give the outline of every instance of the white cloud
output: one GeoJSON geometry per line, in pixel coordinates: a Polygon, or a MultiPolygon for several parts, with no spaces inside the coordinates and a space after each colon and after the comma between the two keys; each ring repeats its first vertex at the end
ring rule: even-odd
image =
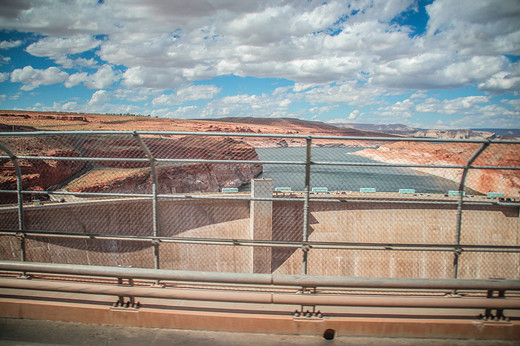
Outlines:
{"type": "MultiPolygon", "coordinates": [[[[129,102],[143,102],[148,100],[153,97],[155,97],[163,91],[151,88],[124,89],[119,88],[119,89],[114,90],[113,94],[115,98],[129,102]]],[[[149,110],[141,112],[144,113],[149,113],[149,110]]]]}
{"type": "Polygon", "coordinates": [[[94,74],[90,75],[88,80],[84,82],[86,86],[91,89],[101,89],[106,88],[112,85],[112,84],[120,79],[119,73],[115,72],[110,65],[105,65],[100,68],[94,74]]]}
{"type": "Polygon", "coordinates": [[[457,1],[445,0],[437,0],[426,7],[430,18],[428,25],[428,35],[436,45],[446,47],[451,53],[456,49],[463,55],[474,55],[519,54],[520,50],[520,23],[518,19],[520,15],[520,3],[515,0],[494,1],[484,0],[461,0],[457,1]]]}
{"type": "Polygon", "coordinates": [[[132,88],[158,88],[160,89],[173,88],[186,83],[186,79],[182,77],[181,73],[178,69],[166,68],[147,68],[139,66],[130,68],[123,73],[123,82],[125,86],[132,88]]]}
{"type": "Polygon", "coordinates": [[[340,103],[361,106],[377,103],[376,99],[384,94],[384,90],[376,87],[368,87],[365,85],[359,84],[355,82],[347,82],[340,84],[331,86],[329,85],[314,88],[302,93],[308,102],[317,103],[340,103]]]}
{"type": "Polygon", "coordinates": [[[185,106],[183,107],[178,107],[177,109],[173,110],[169,108],[156,109],[151,112],[151,116],[165,117],[170,118],[201,118],[201,109],[196,106],[185,106]]]}
{"type": "Polygon", "coordinates": [[[26,51],[32,55],[43,57],[55,57],[64,55],[81,53],[90,50],[99,46],[100,42],[89,35],[81,35],[83,36],[65,37],[45,37],[27,47],[26,51]]]}
{"type": "Polygon", "coordinates": [[[440,52],[432,52],[403,58],[395,60],[377,67],[378,73],[371,78],[370,83],[373,85],[380,85],[391,88],[412,89],[423,89],[458,88],[490,78],[501,70],[510,68],[506,57],[484,57],[476,56],[469,58],[457,58],[453,57],[454,61],[449,61],[450,57],[440,52]]]}
{"type": "Polygon", "coordinates": [[[330,106],[313,107],[308,110],[312,114],[320,115],[324,113],[328,112],[334,109],[339,107],[339,105],[332,105],[330,106]]]}
{"type": "Polygon", "coordinates": [[[459,98],[442,100],[435,98],[410,98],[402,101],[398,101],[391,105],[378,108],[376,114],[383,117],[387,121],[401,121],[405,118],[410,118],[415,115],[423,113],[432,114],[442,114],[452,117],[449,124],[455,127],[476,127],[468,121],[469,117],[479,118],[483,116],[494,117],[510,117],[519,116],[518,112],[515,112],[504,107],[497,107],[489,104],[490,100],[490,96],[468,96],[459,98]]]}
{"type": "Polygon", "coordinates": [[[520,99],[505,99],[500,101],[502,102],[500,103],[506,104],[511,106],[518,111],[520,111],[520,99]]]}
{"type": "Polygon", "coordinates": [[[222,89],[214,85],[192,85],[184,88],[180,88],[173,94],[163,94],[153,100],[152,103],[154,106],[169,105],[178,105],[186,102],[199,100],[206,99],[211,99],[215,97],[222,89]]]}
{"type": "Polygon", "coordinates": [[[410,96],[411,99],[418,98],[425,98],[428,96],[423,92],[416,92],[410,96]]]}
{"type": "Polygon", "coordinates": [[[478,89],[498,93],[506,92],[520,89],[520,63],[518,62],[512,65],[510,71],[503,70],[496,73],[487,80],[478,84],[478,89]]]}
{"type": "Polygon", "coordinates": [[[104,65],[98,69],[95,73],[89,75],[88,73],[84,72],[76,73],[69,75],[67,80],[65,81],[64,85],[68,88],[76,86],[82,83],[90,89],[103,89],[111,86],[121,78],[120,73],[114,71],[112,67],[108,65],[104,65]]]}
{"type": "Polygon", "coordinates": [[[464,114],[473,114],[478,108],[475,106],[489,102],[489,97],[485,96],[470,96],[468,97],[462,97],[451,100],[440,100],[432,98],[427,99],[416,107],[416,112],[427,113],[436,113],[453,115],[455,114],[459,115],[464,114]]]}
{"type": "MultiPolygon", "coordinates": [[[[297,0],[233,1],[166,1],[112,0],[99,4],[94,0],[76,0],[66,1],[42,0],[0,4],[1,29],[36,33],[44,37],[25,48],[33,56],[50,58],[61,67],[38,70],[29,66],[11,72],[11,81],[23,83],[22,90],[31,90],[39,86],[63,82],[66,87],[83,86],[100,91],[108,90],[113,99],[148,103],[145,107],[182,106],[160,114],[183,116],[192,111],[204,116],[243,115],[266,116],[301,116],[299,112],[289,111],[297,104],[309,102],[312,115],[325,114],[338,105],[370,106],[380,115],[391,117],[397,115],[407,117],[420,112],[471,115],[481,111],[495,114],[488,101],[462,98],[446,101],[428,98],[431,89],[455,89],[469,86],[494,94],[517,92],[520,88],[520,64],[511,62],[503,54],[520,55],[520,3],[515,0],[436,0],[426,8],[430,19],[424,35],[414,36],[411,28],[396,25],[392,20],[407,10],[417,9],[418,3],[412,0],[355,0],[303,1],[297,0]],[[293,81],[295,86],[278,88],[273,94],[251,95],[242,94],[216,99],[221,90],[215,86],[194,86],[192,82],[230,74],[241,76],[284,78],[293,81]],[[184,103],[203,99],[210,100],[203,109],[189,109],[184,103]],[[390,94],[413,95],[388,104],[382,102],[390,94]]],[[[89,104],[85,108],[102,110],[115,109],[116,105],[89,104]]],[[[23,41],[2,41],[0,50],[22,45],[23,41]]],[[[369,114],[352,112],[348,115],[358,119],[369,114]]],[[[512,105],[502,103],[501,108],[510,109],[512,105]]]]}
{"type": "Polygon", "coordinates": [[[244,43],[255,45],[264,45],[275,42],[279,42],[289,36],[302,36],[314,32],[325,30],[335,22],[335,15],[339,12],[345,10],[345,5],[340,2],[333,2],[327,3],[322,6],[307,2],[305,9],[294,4],[288,4],[284,6],[266,6],[260,11],[239,16],[225,24],[223,31],[233,37],[244,43]]]}
{"type": "Polygon", "coordinates": [[[408,118],[412,116],[416,110],[416,106],[411,99],[407,99],[402,101],[398,101],[392,105],[387,107],[382,107],[378,109],[380,115],[391,118],[408,118]]]}
{"type": "Polygon", "coordinates": [[[309,85],[360,79],[359,72],[364,72],[371,85],[398,88],[422,87],[427,88],[456,87],[465,83],[484,83],[481,88],[508,87],[499,73],[510,74],[509,67],[496,60],[484,58],[499,54],[518,54],[520,45],[519,4],[515,1],[464,0],[458,1],[437,0],[427,8],[430,18],[427,36],[410,38],[410,29],[392,24],[391,20],[403,12],[417,7],[417,3],[411,0],[374,1],[370,0],[313,2],[303,2],[298,0],[253,2],[221,1],[216,5],[211,2],[159,1],[108,1],[104,3],[73,1],[57,4],[50,0],[33,3],[30,11],[15,11],[2,23],[5,28],[39,32],[49,36],[29,46],[26,50],[34,55],[50,57],[67,68],[78,62],[68,59],[68,55],[99,48],[98,56],[112,65],[123,65],[128,68],[124,77],[126,87],[174,88],[185,83],[231,73],[260,77],[281,77],[309,85]],[[99,34],[108,35],[102,40],[93,37],[99,34]],[[60,16],[60,13],[74,13],[74,16],[60,16]],[[157,69],[166,71],[162,77],[157,69]],[[328,35],[334,29],[338,35],[328,35]]]}
{"type": "Polygon", "coordinates": [[[0,49],[5,50],[17,47],[23,44],[23,41],[19,40],[15,40],[13,41],[1,41],[0,44],[0,49]]]}
{"type": "Polygon", "coordinates": [[[8,73],[0,73],[0,82],[3,82],[9,79],[10,74],[8,73]]]}
{"type": "Polygon", "coordinates": [[[31,66],[26,66],[22,69],[16,69],[11,72],[11,82],[19,82],[23,84],[21,89],[26,91],[34,89],[42,85],[50,85],[60,83],[68,79],[68,74],[55,67],[50,67],[44,70],[39,69],[35,69],[31,66]]]}
{"type": "Polygon", "coordinates": [[[348,120],[354,120],[358,118],[360,114],[360,111],[359,110],[355,110],[351,112],[348,117],[348,120]]]}
{"type": "Polygon", "coordinates": [[[85,72],[81,72],[83,73],[75,73],[71,75],[69,75],[68,79],[64,83],[67,88],[73,87],[79,84],[88,80],[88,74],[85,72]]]}
{"type": "Polygon", "coordinates": [[[97,90],[91,97],[90,101],[87,103],[91,106],[92,105],[98,105],[103,104],[109,101],[110,99],[108,92],[105,90],[97,90]]]}
{"type": "Polygon", "coordinates": [[[250,116],[273,117],[293,117],[296,115],[288,111],[292,102],[288,95],[280,95],[274,96],[265,94],[259,95],[254,95],[240,94],[238,95],[228,96],[210,101],[201,111],[201,116],[207,117],[226,116],[250,116]]]}
{"type": "Polygon", "coordinates": [[[97,40],[90,35],[80,35],[82,36],[64,37],[45,37],[27,47],[26,50],[29,54],[40,57],[47,57],[53,59],[58,64],[66,68],[73,68],[74,61],[68,58],[69,55],[76,54],[91,50],[99,46],[101,42],[97,40]]]}

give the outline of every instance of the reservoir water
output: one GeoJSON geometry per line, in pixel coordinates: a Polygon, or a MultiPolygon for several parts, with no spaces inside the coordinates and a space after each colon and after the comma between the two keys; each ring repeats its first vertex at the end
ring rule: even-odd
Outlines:
{"type": "MultiPolygon", "coordinates": [[[[339,166],[321,165],[312,165],[311,170],[311,187],[327,187],[329,191],[358,191],[362,188],[375,188],[377,192],[397,192],[401,189],[413,189],[418,193],[428,193],[443,194],[449,191],[458,189],[458,184],[449,180],[407,168],[380,167],[339,166]]],[[[263,164],[263,172],[257,178],[268,178],[273,179],[274,187],[289,187],[294,191],[303,191],[305,184],[305,165],[263,164]]],[[[352,153],[363,148],[339,147],[313,147],[311,153],[311,161],[317,162],[375,163],[375,161],[352,153]]],[[[305,162],[306,152],[306,147],[290,147],[286,148],[256,148],[257,152],[261,161],[294,161],[305,162]]],[[[250,189],[249,183],[240,189],[246,191],[250,189]]]]}

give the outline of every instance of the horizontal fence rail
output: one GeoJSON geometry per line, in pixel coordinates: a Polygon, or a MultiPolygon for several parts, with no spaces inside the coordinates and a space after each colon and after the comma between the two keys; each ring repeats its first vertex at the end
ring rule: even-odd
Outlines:
{"type": "Polygon", "coordinates": [[[79,276],[89,276],[134,279],[156,280],[180,282],[232,284],[289,286],[313,288],[328,288],[332,287],[349,289],[358,288],[396,289],[465,290],[499,290],[506,291],[511,290],[520,291],[520,280],[503,280],[499,279],[477,280],[451,279],[403,279],[381,278],[337,277],[299,275],[284,275],[249,273],[233,273],[201,272],[155,269],[119,267],[74,265],[70,265],[43,263],[27,263],[0,261],[0,271],[35,273],[60,274],[79,276]]]}
{"type": "Polygon", "coordinates": [[[127,296],[132,303],[132,307],[136,307],[136,298],[157,298],[208,301],[271,304],[299,305],[304,306],[398,307],[427,308],[486,309],[486,316],[490,316],[490,310],[497,310],[497,316],[503,317],[503,310],[520,309],[520,298],[506,298],[506,291],[520,291],[520,280],[404,279],[329,277],[319,276],[200,272],[153,269],[35,263],[21,263],[0,261],[0,271],[46,274],[85,276],[91,280],[94,277],[104,277],[130,280],[128,285],[117,285],[37,280],[24,280],[9,278],[0,278],[0,287],[18,289],[118,296],[122,303],[127,296]],[[303,294],[257,291],[232,291],[195,288],[174,288],[133,286],[134,279],[157,280],[179,283],[209,283],[214,284],[251,285],[255,287],[301,287],[305,289],[330,288],[351,289],[396,289],[445,290],[488,291],[488,298],[470,297],[430,296],[417,296],[413,297],[401,296],[348,295],[316,293],[303,294]],[[491,296],[494,291],[500,292],[499,298],[491,296]]]}
{"type": "Polygon", "coordinates": [[[0,287],[19,289],[29,289],[43,291],[65,292],[114,296],[136,298],[136,297],[208,301],[244,303],[275,304],[310,306],[390,307],[475,309],[498,310],[503,314],[503,310],[520,309],[520,299],[510,299],[462,298],[454,297],[450,298],[408,297],[390,297],[335,295],[323,295],[319,294],[307,295],[300,295],[281,293],[231,292],[212,290],[182,289],[178,288],[170,289],[147,287],[124,287],[111,285],[76,283],[63,283],[39,281],[24,281],[16,279],[10,279],[0,278],[0,287]]]}
{"type": "Polygon", "coordinates": [[[396,280],[419,279],[485,279],[499,277],[514,281],[519,278],[520,249],[519,232],[520,141],[373,137],[348,137],[238,133],[123,131],[40,131],[36,132],[0,132],[1,170],[0,192],[4,204],[0,206],[0,233],[1,259],[10,261],[116,265],[201,272],[226,272],[287,275],[309,275],[347,277],[388,277],[396,280]],[[60,170],[69,172],[57,179],[60,170]]]}

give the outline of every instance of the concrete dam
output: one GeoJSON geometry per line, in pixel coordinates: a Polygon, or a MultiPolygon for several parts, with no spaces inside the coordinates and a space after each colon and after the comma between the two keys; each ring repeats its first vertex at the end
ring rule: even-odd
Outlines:
{"type": "MultiPolygon", "coordinates": [[[[465,206],[462,215],[462,230],[457,250],[454,245],[457,209],[456,197],[434,196],[405,196],[396,194],[327,193],[310,194],[307,242],[313,244],[306,249],[302,233],[304,218],[303,201],[292,199],[293,191],[273,200],[261,200],[283,195],[274,191],[271,179],[254,180],[250,201],[248,193],[238,193],[225,196],[247,199],[211,199],[215,194],[186,196],[180,199],[159,198],[157,208],[158,218],[156,243],[159,248],[158,267],[162,269],[249,273],[302,274],[302,251],[308,252],[307,273],[311,275],[406,278],[451,278],[453,273],[454,251],[461,251],[457,278],[479,279],[498,278],[515,279],[519,278],[520,254],[514,252],[497,254],[492,247],[516,247],[520,245],[519,203],[502,203],[482,197],[465,206]],[[483,253],[479,247],[489,247],[483,253]]],[[[62,263],[154,268],[153,221],[152,200],[142,198],[114,198],[27,206],[24,211],[26,238],[26,260],[32,262],[62,263]],[[62,238],[59,233],[69,233],[72,237],[62,238]]],[[[0,238],[0,259],[14,261],[21,259],[19,240],[13,236],[0,238]]],[[[16,207],[1,207],[0,214],[2,229],[16,229],[18,220],[16,207]]]]}

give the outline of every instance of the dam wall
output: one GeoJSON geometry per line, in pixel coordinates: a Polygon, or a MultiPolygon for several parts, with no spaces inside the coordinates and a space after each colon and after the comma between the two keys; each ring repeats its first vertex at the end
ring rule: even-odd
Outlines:
{"type": "MultiPolygon", "coordinates": [[[[308,251],[308,275],[414,278],[452,278],[454,252],[446,247],[454,245],[456,233],[457,204],[443,204],[436,200],[423,199],[414,203],[396,200],[391,203],[358,199],[344,203],[321,200],[319,196],[312,196],[309,202],[309,216],[308,241],[313,244],[308,251]],[[423,248],[406,247],[407,244],[421,244],[423,248]]],[[[158,268],[165,269],[228,272],[251,272],[283,274],[302,274],[302,249],[294,244],[271,246],[250,246],[242,244],[245,239],[286,243],[303,241],[303,202],[291,200],[258,201],[243,199],[227,200],[187,198],[183,199],[159,198],[158,203],[158,268]]],[[[25,261],[154,268],[153,224],[152,200],[144,198],[120,198],[24,206],[25,261]],[[113,236],[117,239],[97,239],[96,235],[113,236]],[[68,233],[64,238],[60,233],[68,233]]],[[[488,245],[499,246],[520,246],[519,205],[463,205],[460,246],[488,245]]],[[[473,252],[469,249],[460,252],[458,277],[471,279],[503,278],[519,279],[520,255],[516,252],[473,252]]],[[[18,216],[16,207],[1,207],[0,212],[0,226],[3,230],[12,229],[14,234],[0,236],[0,260],[21,260],[21,240],[16,235],[18,216]]]]}
{"type": "MultiPolygon", "coordinates": [[[[435,251],[439,244],[453,244],[455,240],[457,207],[453,205],[442,205],[434,202],[417,204],[370,202],[329,203],[331,202],[310,201],[309,242],[350,243],[360,245],[348,250],[310,248],[309,253],[308,274],[315,275],[370,277],[451,278],[452,274],[453,258],[453,251],[435,251]],[[411,249],[402,250],[390,244],[412,244],[433,245],[428,251],[418,251],[411,249]],[[381,244],[378,248],[368,248],[362,244],[381,244]]],[[[520,242],[520,223],[518,206],[473,205],[464,207],[462,215],[461,245],[519,246],[520,242]]],[[[460,258],[458,278],[488,278],[492,277],[519,278],[520,257],[518,253],[474,252],[462,251],[460,258]]],[[[273,239],[280,239],[287,235],[294,240],[301,240],[298,226],[290,227],[286,221],[292,218],[302,220],[301,203],[274,203],[273,239]]],[[[274,248],[275,273],[292,274],[301,267],[301,251],[292,253],[286,249],[274,248]]]]}
{"type": "MultiPolygon", "coordinates": [[[[153,233],[152,201],[148,199],[128,198],[124,199],[88,201],[24,207],[25,231],[61,232],[79,236],[86,234],[121,236],[152,237],[153,233]]],[[[27,235],[26,242],[27,261],[38,262],[140,267],[145,268],[154,268],[153,247],[151,241],[83,238],[66,238],[54,236],[43,236],[27,235]]],[[[192,201],[160,200],[158,205],[160,237],[247,238],[249,227],[249,202],[231,201],[224,203],[200,200],[192,201]]],[[[168,269],[251,272],[251,249],[244,247],[240,248],[194,244],[180,244],[163,242],[160,246],[160,268],[168,269]]],[[[3,260],[20,260],[20,247],[18,238],[5,236],[0,238],[2,248],[0,255],[3,260]]],[[[0,223],[2,228],[16,228],[17,218],[16,208],[0,210],[0,223]]]]}

